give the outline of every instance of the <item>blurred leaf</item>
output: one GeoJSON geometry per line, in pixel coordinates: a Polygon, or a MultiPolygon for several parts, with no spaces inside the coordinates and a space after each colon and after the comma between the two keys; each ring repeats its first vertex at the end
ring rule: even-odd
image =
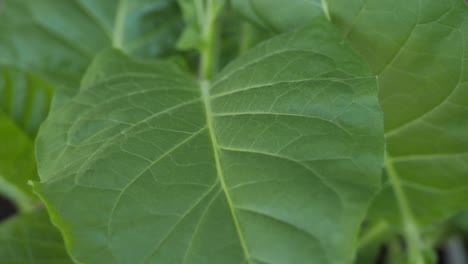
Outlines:
{"type": "Polygon", "coordinates": [[[233,8],[240,14],[256,25],[260,27],[277,33],[280,32],[290,31],[302,26],[312,21],[317,17],[321,17],[326,15],[325,11],[322,6],[323,0],[251,0],[232,0],[233,8]]]}
{"type": "Polygon", "coordinates": [[[0,16],[0,62],[39,74],[55,85],[63,85],[76,90],[79,86],[79,81],[86,68],[95,55],[104,48],[112,46],[121,49],[127,53],[138,57],[153,58],[170,52],[180,31],[180,19],[175,1],[169,0],[70,0],[5,0],[0,16]]]}
{"type": "Polygon", "coordinates": [[[15,216],[0,223],[0,262],[3,264],[22,264],[26,263],[31,264],[71,264],[73,263],[67,253],[61,236],[57,229],[52,225],[45,210],[40,210],[27,214],[15,216]]]}
{"type": "MultiPolygon", "coordinates": [[[[180,28],[180,20],[174,0],[123,0],[119,1],[109,0],[102,1],[86,0],[65,1],[61,0],[5,0],[0,11],[0,63],[4,64],[0,69],[0,146],[0,174],[10,183],[21,191],[31,194],[31,188],[26,185],[27,180],[36,179],[36,167],[34,159],[34,138],[39,126],[48,114],[53,87],[37,76],[40,76],[52,83],[57,91],[55,101],[57,105],[74,95],[79,85],[79,80],[93,57],[102,49],[111,46],[117,47],[132,55],[150,58],[164,54],[171,50],[180,28]]],[[[13,188],[2,185],[4,190],[13,188]]]]}
{"type": "Polygon", "coordinates": [[[204,0],[178,0],[178,3],[181,9],[185,24],[185,27],[177,43],[177,47],[182,50],[198,49],[202,45],[201,40],[201,29],[203,25],[204,21],[203,22],[204,17],[200,17],[199,14],[203,12],[204,8],[203,6],[204,0]]]}
{"type": "Polygon", "coordinates": [[[16,127],[22,131],[22,133],[30,138],[34,138],[38,130],[40,125],[47,115],[49,110],[49,106],[53,95],[53,87],[44,80],[33,74],[19,70],[13,67],[0,65],[0,111],[12,121],[16,127]]]}
{"type": "Polygon", "coordinates": [[[0,65],[0,171],[0,175],[4,180],[0,189],[3,190],[3,194],[8,196],[18,205],[25,206],[24,199],[18,192],[22,192],[27,195],[32,196],[32,187],[27,185],[28,180],[37,180],[36,164],[34,156],[34,139],[40,124],[47,115],[51,98],[53,93],[52,87],[47,83],[35,75],[18,70],[14,68],[0,65]]]}

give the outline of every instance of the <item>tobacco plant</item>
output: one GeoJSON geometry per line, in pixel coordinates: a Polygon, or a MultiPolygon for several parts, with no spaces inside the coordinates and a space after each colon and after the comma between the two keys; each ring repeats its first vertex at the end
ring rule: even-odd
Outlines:
{"type": "Polygon", "coordinates": [[[468,17],[468,4],[459,0],[59,0],[4,0],[0,9],[0,193],[16,205],[18,214],[0,223],[0,263],[114,263],[203,264],[410,263],[467,263],[463,240],[467,230],[468,184],[468,17]]]}

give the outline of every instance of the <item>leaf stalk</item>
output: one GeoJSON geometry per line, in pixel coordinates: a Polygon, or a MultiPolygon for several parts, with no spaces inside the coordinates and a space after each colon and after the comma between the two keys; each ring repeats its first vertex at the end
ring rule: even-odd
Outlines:
{"type": "Polygon", "coordinates": [[[201,27],[202,41],[200,49],[200,71],[199,75],[201,80],[211,80],[214,72],[216,57],[217,28],[217,23],[216,23],[219,12],[222,8],[221,9],[222,5],[219,0],[197,0],[197,15],[202,23],[201,27]]]}

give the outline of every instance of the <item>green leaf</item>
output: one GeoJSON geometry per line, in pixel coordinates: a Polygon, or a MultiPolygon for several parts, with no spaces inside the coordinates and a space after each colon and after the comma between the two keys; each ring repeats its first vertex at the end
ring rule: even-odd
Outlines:
{"type": "Polygon", "coordinates": [[[385,114],[385,133],[387,149],[386,172],[388,179],[383,189],[377,198],[370,212],[370,217],[383,218],[395,222],[402,222],[409,243],[410,259],[421,259],[417,252],[424,251],[420,236],[419,226],[429,224],[448,217],[458,211],[467,207],[468,178],[466,174],[468,166],[468,139],[466,135],[468,128],[467,118],[468,114],[468,73],[466,69],[468,57],[468,6],[462,1],[455,0],[447,1],[381,1],[371,0],[363,2],[355,1],[329,0],[329,6],[333,21],[344,31],[344,40],[351,44],[369,63],[379,80],[380,91],[379,98],[385,114]]]}
{"type": "MultiPolygon", "coordinates": [[[[8,66],[0,66],[0,146],[0,173],[12,186],[2,188],[5,194],[19,193],[14,189],[31,194],[31,187],[26,185],[27,180],[37,179],[34,157],[33,141],[38,128],[48,112],[52,91],[52,87],[39,78],[28,72],[33,72],[53,83],[58,91],[55,101],[58,104],[74,94],[81,77],[91,60],[101,49],[111,46],[117,47],[135,56],[152,57],[167,52],[179,31],[179,21],[175,4],[170,0],[108,1],[72,1],[50,0],[43,1],[27,0],[5,0],[0,15],[0,62],[8,66]]],[[[10,196],[17,203],[21,203],[18,195],[10,196]]]]}
{"type": "Polygon", "coordinates": [[[243,54],[250,49],[261,42],[267,40],[275,35],[270,32],[257,27],[246,21],[241,17],[228,5],[226,9],[219,18],[221,27],[219,35],[219,41],[218,45],[219,50],[218,61],[216,71],[217,72],[238,56],[243,54]]]}
{"type": "MultiPolygon", "coordinates": [[[[234,11],[230,4],[222,5],[224,1],[218,2],[214,12],[223,12],[216,21],[218,25],[215,35],[217,42],[213,48],[216,55],[213,64],[214,71],[217,72],[235,58],[249,49],[253,46],[273,36],[270,31],[254,26],[247,22],[234,11]]],[[[182,50],[191,50],[202,49],[206,43],[203,43],[201,28],[208,23],[206,18],[197,14],[196,9],[201,9],[200,13],[204,14],[203,5],[199,6],[202,1],[184,0],[178,0],[179,4],[184,14],[185,28],[178,41],[177,47],[182,50]]],[[[198,60],[192,63],[192,68],[196,68],[200,65],[198,60]]],[[[191,56],[187,56],[189,60],[191,56]]]]}
{"type": "Polygon", "coordinates": [[[396,187],[390,180],[383,190],[374,207],[373,215],[380,215],[395,220],[399,218],[399,213],[391,185],[400,189],[409,208],[419,224],[430,223],[450,215],[456,211],[466,207],[466,192],[468,188],[468,179],[466,172],[468,165],[468,138],[465,134],[468,130],[468,74],[466,70],[468,58],[468,6],[462,1],[455,0],[447,1],[377,1],[371,0],[364,4],[346,1],[330,0],[329,5],[333,19],[344,30],[346,39],[367,60],[378,77],[380,88],[380,101],[385,113],[385,124],[388,158],[387,165],[393,167],[395,176],[399,183],[396,187]]]}
{"type": "Polygon", "coordinates": [[[37,264],[41,263],[54,264],[69,264],[73,263],[67,253],[61,236],[57,229],[51,224],[48,216],[46,210],[39,210],[32,213],[16,216],[0,223],[0,262],[3,264],[19,264],[26,263],[37,264]]]}
{"type": "Polygon", "coordinates": [[[31,139],[20,130],[17,127],[10,119],[1,112],[0,113],[0,143],[2,147],[0,149],[0,177],[7,181],[8,183],[12,184],[11,188],[15,188],[25,193],[32,194],[31,186],[27,186],[27,180],[37,179],[35,160],[34,158],[33,143],[31,139]]]}
{"type": "Polygon", "coordinates": [[[468,210],[465,210],[460,212],[453,217],[452,218],[450,222],[453,227],[465,233],[465,237],[467,233],[468,235],[468,210]]]}
{"type": "Polygon", "coordinates": [[[361,60],[345,46],[338,44],[339,37],[325,21],[315,23],[314,27],[279,36],[256,47],[226,67],[212,83],[204,82],[200,84],[189,75],[166,62],[145,63],[132,60],[114,52],[106,52],[96,59],[83,81],[83,86],[73,101],[52,114],[41,129],[38,141],[39,167],[41,182],[33,185],[47,205],[54,221],[65,235],[71,254],[78,260],[88,263],[234,263],[350,263],[353,256],[355,236],[370,199],[379,186],[383,149],[383,123],[377,100],[376,81],[361,60]]]}
{"type": "Polygon", "coordinates": [[[20,70],[10,66],[0,65],[0,110],[4,115],[8,116],[17,128],[30,138],[34,138],[42,122],[48,114],[50,102],[53,95],[53,87],[48,83],[34,74],[20,70]]]}
{"type": "Polygon", "coordinates": [[[325,0],[290,0],[286,2],[283,0],[232,0],[232,4],[234,9],[250,21],[258,26],[273,32],[281,32],[290,31],[302,26],[314,20],[318,17],[322,17],[326,15],[327,10],[321,6],[325,0]]]}
{"type": "Polygon", "coordinates": [[[35,75],[18,70],[14,68],[0,65],[0,177],[3,177],[2,184],[1,193],[8,196],[21,208],[26,209],[27,205],[24,195],[32,196],[32,187],[27,185],[28,180],[37,180],[36,164],[34,156],[34,139],[40,124],[45,118],[48,112],[49,106],[53,91],[50,85],[35,75]]]}
{"type": "MultiPolygon", "coordinates": [[[[380,89],[380,102],[384,110],[387,151],[386,171],[389,177],[369,216],[376,218],[382,217],[397,224],[403,216],[404,225],[424,225],[444,219],[467,206],[468,178],[466,174],[468,166],[468,121],[468,74],[467,69],[468,51],[468,6],[464,1],[456,0],[443,1],[435,0],[420,1],[416,0],[369,0],[365,1],[327,0],[332,20],[343,32],[343,40],[351,45],[370,65],[373,71],[378,77],[380,89]]],[[[268,17],[280,17],[278,12],[268,17]]],[[[301,23],[306,24],[308,19],[303,19],[301,23]]],[[[302,2],[297,0],[293,4],[302,2]]]]}
{"type": "Polygon", "coordinates": [[[203,10],[203,1],[185,0],[177,0],[181,10],[185,23],[185,28],[178,40],[177,45],[178,49],[185,50],[196,49],[202,45],[201,40],[201,28],[203,25],[203,17],[201,17],[197,14],[197,10],[203,10]]]}
{"type": "Polygon", "coordinates": [[[382,253],[385,249],[384,247],[386,242],[391,238],[392,231],[389,226],[385,221],[373,222],[365,221],[361,228],[360,233],[358,239],[358,248],[354,262],[356,264],[371,264],[380,263],[378,259],[382,257],[382,253]]]}
{"type": "Polygon", "coordinates": [[[104,48],[112,46],[123,50],[128,54],[144,57],[154,57],[168,52],[172,47],[180,30],[180,20],[174,0],[109,0],[105,1],[85,0],[45,0],[41,1],[31,0],[5,0],[0,15],[0,63],[14,65],[22,69],[36,73],[54,83],[71,87],[77,87],[80,79],[86,68],[94,56],[104,48]]]}

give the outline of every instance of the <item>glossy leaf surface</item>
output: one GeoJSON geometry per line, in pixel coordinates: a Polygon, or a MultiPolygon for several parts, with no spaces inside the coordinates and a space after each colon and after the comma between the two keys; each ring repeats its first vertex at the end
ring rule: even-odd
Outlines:
{"type": "Polygon", "coordinates": [[[282,35],[260,45],[233,62],[211,82],[200,82],[167,62],[148,63],[131,60],[116,52],[105,52],[95,60],[82,82],[83,86],[73,101],[54,112],[42,128],[38,140],[39,167],[41,182],[34,185],[46,203],[54,221],[64,233],[69,248],[74,258],[87,263],[282,263],[349,263],[353,256],[355,235],[371,196],[378,188],[383,149],[383,129],[382,116],[377,103],[376,81],[362,61],[345,46],[338,44],[339,36],[325,21],[316,23],[313,27],[282,35]]]}

